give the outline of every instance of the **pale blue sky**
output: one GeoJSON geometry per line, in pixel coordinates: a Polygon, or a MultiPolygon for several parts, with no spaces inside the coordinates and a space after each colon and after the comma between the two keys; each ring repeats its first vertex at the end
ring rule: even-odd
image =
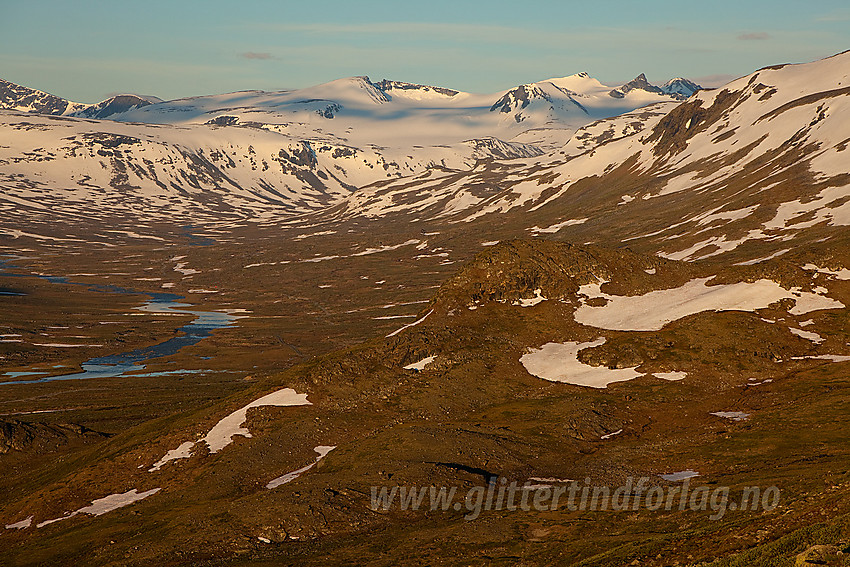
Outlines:
{"type": "Polygon", "coordinates": [[[427,83],[475,92],[492,92],[527,82],[585,71],[606,83],[618,84],[644,72],[653,83],[679,75],[709,83],[709,76],[740,76],[770,64],[808,61],[850,49],[850,4],[845,0],[708,0],[704,2],[653,0],[639,2],[612,0],[565,1],[431,0],[414,3],[371,0],[310,2],[294,1],[148,0],[142,2],[81,0],[0,2],[0,77],[82,102],[95,102],[117,92],[133,92],[169,98],[252,89],[271,90],[302,87],[352,75],[427,83]]]}

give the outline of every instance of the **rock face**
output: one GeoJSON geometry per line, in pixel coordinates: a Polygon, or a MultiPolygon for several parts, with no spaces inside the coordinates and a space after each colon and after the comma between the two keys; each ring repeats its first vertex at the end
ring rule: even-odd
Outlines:
{"type": "Polygon", "coordinates": [[[83,426],[75,424],[63,424],[51,425],[40,423],[33,423],[14,420],[0,420],[0,454],[6,454],[14,451],[18,452],[41,451],[48,450],[65,444],[72,440],[79,439],[85,439],[89,440],[107,438],[105,434],[93,431],[83,426]]]}

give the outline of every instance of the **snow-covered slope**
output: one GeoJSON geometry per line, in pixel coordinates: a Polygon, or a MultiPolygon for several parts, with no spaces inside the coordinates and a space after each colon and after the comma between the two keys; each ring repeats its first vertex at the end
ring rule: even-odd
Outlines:
{"type": "Polygon", "coordinates": [[[781,253],[787,240],[821,234],[830,227],[850,226],[850,168],[846,150],[850,141],[850,127],[844,118],[850,110],[850,52],[812,63],[766,68],[715,90],[702,90],[680,105],[655,105],[582,127],[557,153],[497,168],[482,166],[463,176],[448,173],[424,178],[418,183],[384,184],[350,195],[343,214],[377,217],[392,213],[470,221],[493,213],[520,212],[529,219],[548,215],[553,225],[573,219],[564,230],[615,242],[647,242],[669,258],[695,260],[729,252],[746,243],[753,252],[781,253]],[[427,198],[412,198],[427,191],[427,198]]]}
{"type": "Polygon", "coordinates": [[[507,159],[540,154],[533,148],[489,138],[461,143],[454,147],[411,148],[407,155],[395,155],[391,161],[380,149],[354,147],[337,143],[299,139],[265,129],[233,128],[210,125],[158,126],[0,111],[0,137],[9,142],[0,146],[0,210],[19,211],[31,208],[74,216],[101,216],[139,214],[147,218],[171,218],[175,213],[197,220],[210,220],[222,216],[261,219],[317,210],[376,180],[420,173],[434,167],[466,170],[481,158],[507,159]]]}

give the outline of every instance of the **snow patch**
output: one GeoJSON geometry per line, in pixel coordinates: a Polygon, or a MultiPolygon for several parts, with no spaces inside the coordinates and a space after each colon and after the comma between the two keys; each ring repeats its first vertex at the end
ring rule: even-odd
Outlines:
{"type": "Polygon", "coordinates": [[[5,526],[6,529],[26,529],[32,525],[33,516],[31,515],[25,519],[18,522],[6,525],[5,526]]]}
{"type": "Polygon", "coordinates": [[[155,488],[139,494],[136,488],[124,493],[109,495],[99,499],[93,500],[90,505],[82,508],[58,518],[47,520],[37,524],[37,528],[57,522],[69,519],[80,514],[87,514],[95,516],[99,516],[109,512],[129,505],[146,498],[160,491],[162,488],[155,488]]]}
{"type": "Polygon", "coordinates": [[[290,388],[285,388],[257,399],[222,419],[211,429],[201,441],[206,442],[211,453],[216,453],[231,443],[234,436],[239,435],[250,438],[251,434],[249,430],[243,426],[247,418],[247,411],[252,408],[266,406],[289,406],[312,405],[307,399],[307,394],[300,394],[290,388]]]}
{"type": "Polygon", "coordinates": [[[336,231],[330,230],[325,231],[321,231],[307,234],[301,234],[294,237],[293,240],[301,240],[312,237],[319,236],[331,235],[336,234],[336,231]]]}
{"type": "Polygon", "coordinates": [[[789,328],[789,331],[793,334],[801,337],[807,339],[816,344],[821,344],[825,339],[816,333],[799,329],[793,328],[789,328]]]}
{"type": "Polygon", "coordinates": [[[780,256],[790,251],[790,249],[782,249],[768,256],[740,262],[739,262],[734,265],[742,266],[758,264],[758,263],[770,260],[780,256]]]}
{"type": "Polygon", "coordinates": [[[827,354],[823,355],[812,355],[806,356],[792,357],[792,360],[817,359],[815,360],[829,360],[833,362],[843,362],[850,361],[850,356],[827,354]]]}
{"type": "Polygon", "coordinates": [[[669,381],[677,381],[682,380],[687,377],[687,373],[682,371],[674,371],[670,372],[653,372],[653,375],[661,379],[669,381]]]}
{"type": "Polygon", "coordinates": [[[542,290],[539,288],[534,290],[534,297],[525,299],[519,299],[515,301],[511,304],[515,306],[526,307],[531,307],[536,305],[548,299],[542,295],[542,290]]]}
{"type": "Polygon", "coordinates": [[[850,269],[844,268],[837,270],[832,270],[819,267],[813,264],[807,264],[803,266],[803,270],[813,270],[819,273],[833,276],[837,279],[842,280],[850,280],[850,269]]]}
{"type": "Polygon", "coordinates": [[[582,218],[580,219],[571,219],[543,228],[536,226],[526,229],[529,231],[536,234],[550,234],[555,233],[568,226],[579,225],[587,222],[590,218],[582,218]]]}
{"type": "Polygon", "coordinates": [[[419,371],[423,370],[426,366],[430,364],[436,360],[436,356],[429,356],[417,362],[408,365],[403,367],[403,369],[408,370],[414,370],[419,371]]]}
{"type": "Polygon", "coordinates": [[[174,271],[178,272],[186,276],[201,273],[200,271],[190,268],[186,268],[187,262],[180,262],[173,267],[174,271]]]}
{"type": "Polygon", "coordinates": [[[750,416],[750,414],[744,412],[738,411],[720,411],[716,412],[711,412],[710,414],[721,418],[728,419],[734,421],[743,421],[747,420],[750,416]]]}
{"type": "Polygon", "coordinates": [[[427,317],[433,313],[433,310],[431,310],[421,318],[414,322],[404,326],[391,333],[387,335],[387,338],[394,336],[409,328],[416,326],[423,322],[427,317]]]}
{"type": "Polygon", "coordinates": [[[318,446],[313,449],[318,455],[313,463],[272,480],[266,486],[267,489],[272,489],[292,481],[299,477],[300,475],[314,467],[315,465],[331,451],[337,447],[335,446],[318,446]]]}
{"type": "Polygon", "coordinates": [[[602,440],[606,440],[611,438],[622,433],[624,429],[620,429],[618,430],[613,432],[602,436],[599,438],[602,440]]]}
{"type": "Polygon", "coordinates": [[[603,336],[591,342],[579,343],[573,342],[545,344],[538,349],[533,349],[521,357],[520,361],[529,373],[540,378],[551,381],[596,388],[605,388],[611,383],[631,380],[643,374],[631,368],[612,369],[602,366],[597,367],[584,364],[578,360],[577,355],[583,349],[601,346],[606,340],[603,336]]]}
{"type": "Polygon", "coordinates": [[[699,473],[688,468],[687,470],[666,474],[659,475],[662,479],[673,482],[677,482],[692,478],[699,476],[699,473]]]}
{"type": "Polygon", "coordinates": [[[191,441],[188,441],[183,443],[175,449],[169,451],[147,471],[150,472],[154,472],[160,470],[166,463],[174,460],[183,459],[191,457],[192,452],[195,442],[191,441]]]}
{"type": "Polygon", "coordinates": [[[786,298],[795,299],[796,305],[789,312],[798,315],[821,309],[837,309],[845,307],[841,302],[813,293],[784,289],[775,282],[765,279],[750,283],[746,282],[708,286],[709,278],[696,278],[678,288],[654,291],[638,296],[613,296],[600,292],[601,283],[581,285],[580,292],[591,298],[601,297],[609,300],[606,305],[598,307],[583,304],[576,310],[574,317],[576,322],[598,328],[629,331],[657,331],[668,323],[699,312],[731,310],[754,311],[786,298]]]}

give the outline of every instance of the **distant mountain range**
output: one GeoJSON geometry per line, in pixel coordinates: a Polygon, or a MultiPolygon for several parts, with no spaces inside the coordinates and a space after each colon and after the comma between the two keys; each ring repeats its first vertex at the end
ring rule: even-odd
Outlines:
{"type": "MultiPolygon", "coordinates": [[[[553,79],[516,87],[505,92],[488,95],[475,95],[447,88],[388,80],[373,82],[367,77],[352,77],[305,89],[272,93],[260,91],[248,91],[232,93],[243,100],[243,110],[255,106],[269,110],[276,106],[281,112],[303,110],[299,107],[287,108],[290,103],[295,105],[313,102],[333,102],[334,89],[339,89],[338,98],[346,98],[347,85],[353,84],[368,92],[368,98],[377,103],[391,103],[396,96],[409,103],[414,100],[431,102],[440,96],[461,101],[480,97],[494,99],[533,90],[542,83],[569,83],[578,90],[562,89],[562,95],[566,97],[574,96],[588,98],[606,87],[585,73],[561,79],[553,79]],[[331,97],[325,99],[309,98],[317,90],[331,97]]],[[[125,120],[142,116],[150,121],[152,116],[162,113],[162,123],[175,123],[174,117],[165,118],[170,112],[188,112],[184,101],[193,101],[206,112],[227,111],[225,107],[216,108],[218,102],[229,95],[197,97],[165,101],[156,97],[131,94],[118,94],[96,104],[78,103],[41,91],[0,79],[0,109],[55,115],[74,116],[87,118],[125,120]],[[145,113],[127,117],[122,115],[152,105],[145,113]]],[[[650,84],[643,73],[633,80],[607,92],[611,98],[620,99],[633,90],[656,94],[676,100],[684,100],[702,87],[684,78],[672,79],[660,87],[650,84]]],[[[583,105],[598,108],[618,108],[601,100],[601,104],[583,105]]],[[[332,118],[341,108],[327,112],[326,118],[332,118]]],[[[497,102],[490,109],[501,108],[497,102]]],[[[531,101],[526,99],[525,108],[531,101]]],[[[432,106],[424,103],[423,108],[432,106]]]]}
{"type": "Polygon", "coordinates": [[[0,181],[20,198],[51,191],[49,187],[77,186],[74,200],[103,202],[97,186],[121,189],[126,201],[165,200],[181,211],[208,209],[214,201],[214,216],[226,211],[237,215],[312,211],[341,199],[355,189],[382,180],[405,177],[437,169],[468,169],[480,161],[535,157],[563,146],[576,130],[594,122],[650,105],[671,107],[700,87],[678,78],[661,87],[650,85],[643,75],[614,90],[584,73],[520,86],[494,94],[471,94],[445,88],[385,80],[373,82],[367,77],[352,77],[300,90],[277,92],[248,91],[167,101],[134,95],[120,95],[88,106],[2,80],[0,88],[0,128],[14,144],[0,150],[0,181]],[[204,191],[203,205],[191,194],[204,191]]]}
{"type": "Polygon", "coordinates": [[[200,222],[223,219],[277,219],[310,212],[330,222],[340,218],[396,219],[396,223],[442,219],[461,222],[516,213],[523,224],[565,234],[590,230],[616,242],[648,238],[659,253],[673,259],[701,259],[743,248],[776,250],[769,244],[815,233],[802,228],[847,225],[845,148],[850,135],[842,118],[848,100],[850,52],[817,62],[764,68],[718,89],[701,90],[681,100],[697,86],[681,78],[657,88],[642,75],[614,90],[584,73],[523,85],[493,95],[475,95],[438,87],[354,77],[296,91],[271,93],[251,91],[162,102],[118,97],[87,107],[6,83],[4,104],[17,110],[0,110],[0,163],[0,208],[14,215],[28,207],[62,212],[66,217],[121,216],[137,210],[147,220],[179,217],[200,222]],[[580,197],[582,210],[570,213],[580,197]],[[113,112],[110,120],[92,119],[113,112]]]}
{"type": "Polygon", "coordinates": [[[650,84],[643,74],[614,90],[584,73],[580,74],[523,85],[494,94],[472,94],[445,88],[386,80],[374,83],[367,77],[353,77],[299,90],[276,92],[248,91],[167,101],[130,94],[117,95],[99,103],[89,105],[73,102],[39,91],[0,80],[0,109],[55,115],[154,124],[243,126],[275,131],[300,138],[353,145],[362,148],[373,146],[404,148],[419,145],[449,145],[474,139],[493,137],[512,143],[531,143],[546,151],[564,143],[572,131],[594,120],[615,116],[649,104],[682,100],[699,90],[700,86],[679,77],[660,87],[650,84]]]}

